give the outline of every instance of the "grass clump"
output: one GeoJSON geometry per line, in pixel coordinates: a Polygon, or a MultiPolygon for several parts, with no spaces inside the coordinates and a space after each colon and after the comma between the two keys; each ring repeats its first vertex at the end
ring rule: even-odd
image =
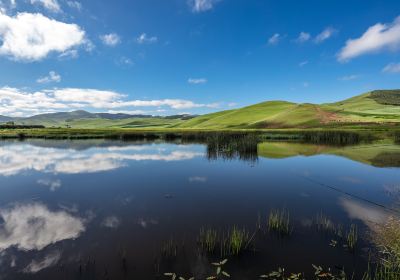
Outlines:
{"type": "Polygon", "coordinates": [[[290,223],[290,216],[289,212],[285,209],[272,209],[269,215],[268,222],[268,230],[271,231],[277,232],[279,235],[284,236],[290,235],[292,231],[290,223]]]}
{"type": "Polygon", "coordinates": [[[240,229],[235,226],[231,229],[229,239],[229,245],[230,251],[232,255],[239,255],[246,247],[247,243],[249,240],[249,232],[244,229],[240,229]]]}
{"type": "Polygon", "coordinates": [[[216,230],[212,229],[207,229],[201,228],[198,240],[199,243],[201,248],[207,252],[209,253],[213,253],[215,250],[218,240],[218,233],[216,230]]]}
{"type": "Polygon", "coordinates": [[[347,248],[351,251],[354,251],[356,247],[358,239],[358,230],[356,225],[355,224],[351,224],[349,231],[347,233],[346,237],[347,245],[346,243],[347,248]]]}

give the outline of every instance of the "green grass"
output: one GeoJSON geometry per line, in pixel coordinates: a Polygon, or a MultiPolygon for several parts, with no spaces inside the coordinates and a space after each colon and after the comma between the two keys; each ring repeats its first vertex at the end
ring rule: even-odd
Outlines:
{"type": "Polygon", "coordinates": [[[285,128],[339,127],[351,124],[361,125],[362,124],[400,123],[400,107],[393,101],[382,101],[383,96],[376,100],[377,95],[384,95],[385,100],[392,100],[398,98],[396,96],[400,94],[399,90],[389,92],[385,91],[376,91],[360,95],[340,102],[323,104],[319,105],[315,104],[299,104],[283,101],[273,101],[265,102],[234,110],[224,111],[200,116],[184,122],[171,126],[177,128],[206,129],[225,129],[229,128],[254,129],[285,128]]]}

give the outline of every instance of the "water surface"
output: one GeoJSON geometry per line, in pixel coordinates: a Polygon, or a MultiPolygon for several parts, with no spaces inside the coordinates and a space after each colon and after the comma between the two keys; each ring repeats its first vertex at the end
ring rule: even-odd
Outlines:
{"type": "Polygon", "coordinates": [[[392,145],[367,145],[343,148],[291,143],[263,143],[258,146],[258,155],[246,157],[220,157],[210,152],[206,145],[154,142],[123,142],[99,140],[65,141],[30,140],[22,142],[0,142],[0,279],[167,279],[162,273],[169,272],[204,279],[214,273],[213,262],[228,258],[225,268],[232,275],[232,279],[258,279],[259,275],[281,267],[292,272],[314,273],[311,264],[316,264],[336,270],[343,268],[359,276],[366,268],[369,250],[373,247],[370,236],[375,224],[385,221],[389,215],[397,215],[397,197],[400,187],[399,157],[400,147],[392,145]],[[220,252],[208,253],[200,248],[198,237],[201,228],[211,228],[225,233],[234,226],[245,229],[254,237],[247,249],[237,256],[220,256],[220,252]],[[359,238],[356,251],[352,252],[341,245],[334,247],[330,246],[332,236],[316,229],[315,220],[320,212],[345,229],[353,224],[358,226],[359,238]],[[271,209],[286,209],[290,214],[292,235],[281,237],[268,231],[268,215],[271,209]],[[172,244],[175,253],[169,255],[168,244],[172,244]]]}

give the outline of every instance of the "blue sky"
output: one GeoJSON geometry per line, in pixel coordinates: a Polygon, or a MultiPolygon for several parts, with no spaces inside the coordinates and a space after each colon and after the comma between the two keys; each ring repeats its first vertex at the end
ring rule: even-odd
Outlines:
{"type": "Polygon", "coordinates": [[[294,1],[274,0],[128,0],[123,1],[67,0],[0,0],[0,114],[25,116],[44,112],[67,111],[82,109],[99,112],[124,112],[163,115],[182,113],[198,114],[239,107],[267,100],[283,100],[320,103],[339,100],[374,89],[400,88],[400,5],[399,1],[323,0],[294,1]]]}

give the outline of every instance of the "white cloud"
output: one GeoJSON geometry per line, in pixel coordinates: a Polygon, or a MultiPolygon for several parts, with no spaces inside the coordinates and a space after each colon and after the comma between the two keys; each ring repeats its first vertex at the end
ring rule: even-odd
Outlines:
{"type": "Polygon", "coordinates": [[[389,64],[384,67],[382,71],[386,73],[400,73],[400,63],[391,63],[389,64]]]}
{"type": "Polygon", "coordinates": [[[146,35],[148,34],[145,33],[143,33],[136,39],[137,43],[142,44],[149,44],[158,42],[158,38],[154,36],[150,37],[146,35]]]}
{"type": "Polygon", "coordinates": [[[167,107],[179,110],[183,109],[204,108],[217,108],[220,104],[214,103],[204,104],[182,99],[137,100],[128,100],[127,96],[113,91],[91,89],[69,88],[56,88],[33,92],[29,92],[15,88],[5,87],[0,88],[0,115],[19,116],[27,116],[45,112],[49,112],[49,108],[51,108],[50,112],[67,111],[81,109],[101,111],[108,110],[129,110],[136,107],[167,107]]]}
{"type": "Polygon", "coordinates": [[[32,204],[19,204],[10,209],[0,209],[0,216],[3,222],[0,228],[0,251],[4,250],[10,247],[14,246],[21,250],[41,250],[47,246],[63,240],[77,238],[85,229],[83,222],[80,218],[75,217],[64,211],[51,211],[45,206],[39,203],[32,204]]]}
{"type": "Polygon", "coordinates": [[[366,32],[360,37],[356,39],[351,39],[347,40],[346,45],[343,47],[338,55],[338,61],[344,62],[356,57],[366,54],[371,53],[376,53],[385,50],[390,50],[394,51],[400,49],[400,16],[395,19],[393,23],[389,24],[384,24],[378,23],[368,28],[366,32]]]}
{"type": "Polygon", "coordinates": [[[359,75],[352,74],[354,75],[350,75],[344,76],[339,78],[339,80],[344,81],[348,81],[357,79],[361,76],[359,75]]]}
{"type": "Polygon", "coordinates": [[[311,35],[310,34],[305,32],[301,32],[298,37],[295,41],[299,43],[303,43],[306,42],[311,39],[311,35]]]}
{"type": "Polygon", "coordinates": [[[57,57],[62,60],[65,59],[73,59],[78,57],[78,51],[76,49],[73,49],[66,51],[62,53],[57,57]]]}
{"type": "Polygon", "coordinates": [[[31,4],[39,4],[43,6],[47,9],[53,12],[61,12],[61,9],[59,4],[57,0],[30,0],[31,4]]]}
{"type": "Polygon", "coordinates": [[[268,44],[270,45],[274,45],[278,44],[281,38],[281,35],[278,33],[276,33],[268,39],[268,44]]]}
{"type": "Polygon", "coordinates": [[[212,9],[216,3],[220,1],[221,0],[189,0],[188,3],[192,11],[192,12],[197,13],[208,11],[212,9]]]}
{"type": "Polygon", "coordinates": [[[61,81],[61,76],[54,71],[50,71],[48,76],[40,77],[41,78],[37,79],[37,83],[41,83],[42,84],[46,83],[55,82],[57,83],[61,81]]]}
{"type": "Polygon", "coordinates": [[[82,9],[82,4],[80,2],[76,1],[68,1],[66,2],[69,7],[72,8],[77,9],[79,11],[83,10],[82,9]]]}
{"type": "Polygon", "coordinates": [[[203,78],[189,78],[188,81],[189,84],[203,84],[207,83],[207,79],[203,78]]]}
{"type": "Polygon", "coordinates": [[[36,273],[46,268],[56,265],[61,258],[61,254],[59,251],[55,251],[45,256],[43,259],[39,260],[32,260],[28,266],[23,269],[24,274],[25,273],[36,273]]]}
{"type": "Polygon", "coordinates": [[[299,66],[302,67],[308,64],[309,63],[306,59],[306,61],[303,61],[299,63],[299,66]]]}
{"type": "Polygon", "coordinates": [[[37,61],[43,59],[52,52],[64,53],[74,47],[85,43],[85,33],[77,24],[69,24],[61,22],[48,18],[41,14],[18,13],[14,18],[0,12],[0,42],[2,41],[0,48],[0,55],[8,56],[15,60],[30,61],[37,61]]]}
{"type": "Polygon", "coordinates": [[[336,33],[337,33],[337,30],[331,27],[328,27],[321,32],[321,33],[316,36],[314,40],[317,44],[321,43],[330,38],[336,33]]]}
{"type": "Polygon", "coordinates": [[[114,33],[110,33],[110,34],[101,35],[100,38],[105,45],[111,46],[115,46],[121,42],[120,36],[118,34],[114,33]]]}

